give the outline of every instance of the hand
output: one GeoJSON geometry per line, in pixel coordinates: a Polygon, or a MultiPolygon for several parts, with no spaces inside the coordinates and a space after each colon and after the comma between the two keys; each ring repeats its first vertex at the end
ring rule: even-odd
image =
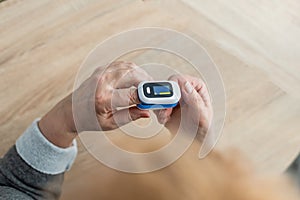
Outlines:
{"type": "Polygon", "coordinates": [[[66,147],[70,146],[78,131],[90,131],[97,130],[98,125],[99,124],[102,130],[113,130],[134,120],[141,118],[147,118],[151,116],[148,110],[140,110],[134,105],[139,103],[136,86],[142,81],[153,79],[144,71],[133,63],[127,62],[116,62],[105,68],[99,68],[72,94],[67,97],[59,103],[39,121],[39,126],[42,132],[48,140],[60,147],[66,147]],[[84,130],[77,130],[75,125],[72,106],[72,103],[76,103],[79,108],[76,112],[80,111],[76,123],[80,123],[84,130]],[[95,113],[98,124],[92,124],[90,119],[95,117],[95,113]],[[119,108],[127,107],[123,109],[119,108]]]}
{"type": "Polygon", "coordinates": [[[182,98],[178,107],[156,111],[156,114],[159,122],[165,125],[172,133],[177,132],[179,124],[182,123],[186,125],[186,131],[188,132],[194,126],[198,126],[198,133],[200,133],[202,140],[207,133],[211,123],[212,119],[213,112],[210,97],[207,88],[205,84],[201,79],[194,77],[186,75],[183,76],[179,75],[174,75],[168,79],[178,83],[180,87],[182,95],[182,98]],[[187,116],[181,117],[183,113],[187,116]],[[182,117],[184,121],[180,121],[182,117]]]}
{"type": "Polygon", "coordinates": [[[146,72],[132,63],[126,62],[115,62],[105,69],[103,68],[98,68],[89,79],[86,80],[75,92],[73,96],[73,104],[77,108],[76,113],[73,113],[78,127],[82,129],[77,131],[91,131],[98,130],[98,125],[100,125],[101,130],[113,130],[134,120],[150,117],[149,111],[139,109],[134,105],[140,103],[137,93],[137,88],[136,88],[141,81],[150,80],[152,79],[146,72]],[[97,121],[93,120],[96,113],[97,121]],[[120,110],[117,108],[121,108],[128,107],[120,110]],[[133,107],[127,108],[130,106],[135,106],[133,107]]]}
{"type": "MultiPolygon", "coordinates": [[[[97,118],[102,130],[112,130],[124,125],[132,121],[142,118],[150,118],[150,113],[146,110],[142,110],[138,109],[135,105],[140,103],[137,92],[137,88],[140,82],[153,79],[146,72],[137,66],[133,63],[127,62],[117,62],[111,64],[104,72],[100,69],[101,74],[99,79],[98,86],[96,92],[96,110],[97,118]],[[134,106],[133,107],[117,110],[117,108],[126,107],[130,106],[134,106]]],[[[95,77],[99,76],[99,71],[95,71],[95,77]]]]}

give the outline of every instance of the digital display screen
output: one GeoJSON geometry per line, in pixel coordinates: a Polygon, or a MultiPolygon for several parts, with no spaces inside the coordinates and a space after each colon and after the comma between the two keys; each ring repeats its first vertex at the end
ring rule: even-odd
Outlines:
{"type": "Polygon", "coordinates": [[[153,86],[154,95],[170,95],[171,93],[169,86],[153,86]]]}
{"type": "Polygon", "coordinates": [[[144,93],[146,97],[151,98],[168,97],[174,96],[173,95],[173,89],[171,84],[167,82],[156,82],[152,83],[146,83],[143,87],[144,93]]]}

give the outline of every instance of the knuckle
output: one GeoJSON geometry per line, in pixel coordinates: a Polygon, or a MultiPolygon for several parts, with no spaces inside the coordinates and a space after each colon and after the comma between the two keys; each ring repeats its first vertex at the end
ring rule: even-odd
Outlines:
{"type": "Polygon", "coordinates": [[[105,103],[109,100],[109,96],[104,94],[98,94],[96,97],[96,101],[99,105],[103,105],[105,103]]]}
{"type": "Polygon", "coordinates": [[[115,61],[110,64],[115,66],[116,65],[120,65],[125,64],[125,61],[115,61]]]}
{"type": "Polygon", "coordinates": [[[126,64],[125,63],[124,61],[113,61],[115,62],[110,63],[108,67],[106,68],[112,70],[114,69],[122,66],[126,64]]]}
{"type": "Polygon", "coordinates": [[[130,110],[128,117],[127,115],[128,121],[134,121],[138,119],[138,116],[135,114],[137,113],[135,113],[131,111],[130,110]]]}
{"type": "Polygon", "coordinates": [[[111,123],[105,122],[100,124],[102,129],[105,131],[110,130],[114,129],[113,128],[113,125],[111,123]]]}
{"type": "Polygon", "coordinates": [[[129,93],[129,98],[130,102],[131,102],[135,103],[139,101],[137,93],[137,90],[134,88],[130,88],[129,93]]]}
{"type": "Polygon", "coordinates": [[[127,65],[131,68],[136,68],[138,66],[134,63],[129,61],[128,63],[127,61],[127,65]]]}
{"type": "Polygon", "coordinates": [[[104,65],[96,67],[95,71],[94,69],[94,74],[99,74],[100,73],[101,74],[104,70],[105,72],[105,69],[109,66],[107,65],[104,65]]]}
{"type": "Polygon", "coordinates": [[[105,126],[106,130],[110,130],[114,129],[115,125],[115,122],[113,120],[109,123],[105,123],[107,124],[105,126]]]}
{"type": "Polygon", "coordinates": [[[127,70],[124,76],[125,77],[128,79],[134,80],[138,78],[139,77],[140,77],[136,69],[127,69],[127,70]]]}

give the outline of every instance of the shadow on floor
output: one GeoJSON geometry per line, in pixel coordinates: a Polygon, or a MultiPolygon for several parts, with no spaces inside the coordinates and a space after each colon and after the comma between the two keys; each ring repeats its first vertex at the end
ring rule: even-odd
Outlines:
{"type": "Polygon", "coordinates": [[[298,157],[292,165],[288,168],[287,173],[297,182],[299,187],[300,187],[300,154],[298,157]]]}

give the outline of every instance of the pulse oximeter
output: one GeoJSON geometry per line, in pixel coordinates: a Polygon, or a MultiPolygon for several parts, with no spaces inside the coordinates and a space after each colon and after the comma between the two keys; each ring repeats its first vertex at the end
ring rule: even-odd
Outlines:
{"type": "Polygon", "coordinates": [[[138,86],[138,96],[141,103],[137,105],[138,108],[144,110],[151,110],[160,109],[171,108],[175,107],[178,103],[181,97],[181,94],[179,86],[177,82],[171,81],[143,81],[145,82],[141,82],[138,86]]]}

